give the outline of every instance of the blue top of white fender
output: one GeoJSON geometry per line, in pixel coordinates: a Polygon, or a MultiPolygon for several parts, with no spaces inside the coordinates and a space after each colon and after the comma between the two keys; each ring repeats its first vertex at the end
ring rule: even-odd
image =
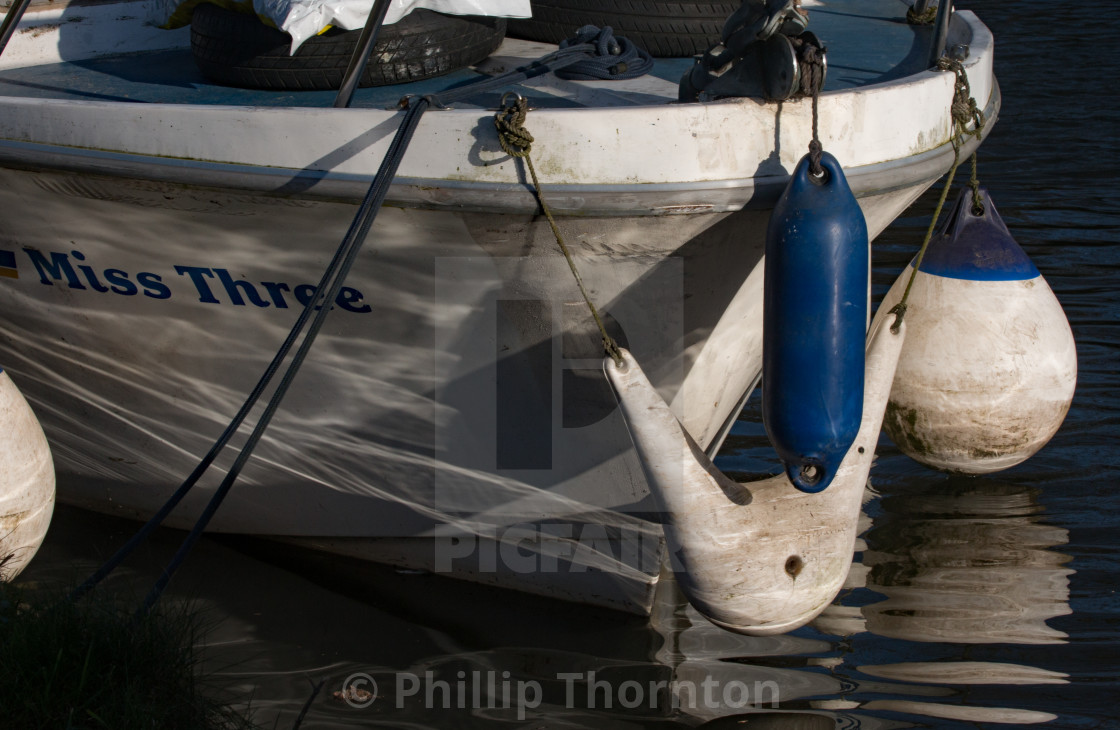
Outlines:
{"type": "Polygon", "coordinates": [[[980,281],[1008,281],[1032,279],[1041,275],[1025,252],[1013,238],[994,206],[986,190],[979,191],[985,210],[979,215],[973,214],[971,192],[968,188],[962,190],[948,219],[931,241],[921,264],[921,272],[944,277],[980,281]]]}

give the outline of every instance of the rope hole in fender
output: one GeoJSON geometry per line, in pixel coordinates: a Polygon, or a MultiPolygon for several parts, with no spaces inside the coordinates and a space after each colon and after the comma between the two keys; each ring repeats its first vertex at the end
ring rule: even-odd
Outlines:
{"type": "Polygon", "coordinates": [[[799,471],[799,476],[803,488],[809,488],[816,487],[821,481],[825,474],[824,468],[820,465],[813,462],[802,465],[799,471]]]}

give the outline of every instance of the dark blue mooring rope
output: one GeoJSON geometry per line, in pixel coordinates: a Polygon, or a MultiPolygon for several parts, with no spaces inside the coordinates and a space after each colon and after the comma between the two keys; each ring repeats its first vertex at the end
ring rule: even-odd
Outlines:
{"type": "MultiPolygon", "coordinates": [[[[293,358],[238,456],[208,504],[147,596],[140,611],[147,611],[156,603],[173,575],[202,533],[230,490],[268,426],[313,344],[331,308],[328,304],[336,298],[368,234],[370,228],[387,194],[392,181],[421,117],[431,102],[422,97],[417,103],[411,104],[393,140],[376,176],[339,248],[341,262],[325,295],[320,294],[316,297],[323,302],[293,358]]],[[[324,280],[332,273],[328,270],[324,280]]]]}
{"type": "Polygon", "coordinates": [[[577,30],[575,37],[560,42],[561,49],[576,45],[589,44],[594,46],[596,52],[583,60],[572,64],[563,70],[556,73],[559,78],[570,80],[617,80],[637,78],[652,70],[654,63],[650,54],[625,37],[615,37],[610,26],[599,27],[592,25],[586,25],[577,30]]]}

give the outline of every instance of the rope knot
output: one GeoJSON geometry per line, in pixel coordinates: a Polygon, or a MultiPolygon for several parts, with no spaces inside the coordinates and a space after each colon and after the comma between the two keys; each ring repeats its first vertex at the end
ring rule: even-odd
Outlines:
{"type": "Polygon", "coordinates": [[[906,14],[907,23],[914,25],[928,25],[933,24],[936,18],[937,6],[927,7],[924,11],[920,13],[916,11],[914,6],[910,6],[906,14]]]}
{"type": "Polygon", "coordinates": [[[823,57],[824,49],[817,46],[811,43],[803,43],[799,50],[800,62],[805,65],[816,65],[820,63],[823,57]]]}
{"type": "Polygon", "coordinates": [[[826,73],[826,64],[825,60],[826,48],[797,38],[798,42],[794,44],[797,50],[798,64],[800,72],[799,94],[805,97],[809,97],[819,94],[823,87],[826,73]]]}
{"type": "Polygon", "coordinates": [[[904,297],[904,299],[894,306],[888,313],[895,315],[895,319],[890,328],[892,333],[898,334],[904,317],[908,307],[904,297]]]}
{"type": "Polygon", "coordinates": [[[952,118],[957,128],[957,132],[954,136],[954,146],[960,146],[959,138],[965,135],[978,135],[981,131],[985,122],[983,113],[972,96],[966,70],[960,61],[944,55],[937,63],[938,70],[953,72],[955,76],[954,95],[950,108],[952,118]],[[974,128],[971,132],[966,129],[969,122],[974,122],[974,128]]]}
{"type": "Polygon", "coordinates": [[[822,156],[823,149],[819,140],[815,138],[809,142],[810,175],[819,178],[825,173],[820,163],[822,156]]]}
{"type": "Polygon", "coordinates": [[[527,99],[516,94],[508,93],[502,99],[502,107],[494,118],[501,148],[512,157],[519,158],[527,157],[530,153],[534,137],[524,126],[528,109],[527,99]]]}
{"type": "Polygon", "coordinates": [[[976,108],[974,101],[970,105],[969,101],[963,101],[958,98],[951,105],[951,113],[955,122],[962,125],[966,125],[972,118],[972,111],[976,108]]]}

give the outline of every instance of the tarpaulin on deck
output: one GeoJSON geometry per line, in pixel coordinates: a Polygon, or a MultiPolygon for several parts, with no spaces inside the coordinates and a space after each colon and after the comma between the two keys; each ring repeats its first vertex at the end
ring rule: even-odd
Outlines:
{"type": "MultiPolygon", "coordinates": [[[[224,7],[255,13],[267,23],[292,35],[292,53],[306,40],[332,26],[348,30],[362,29],[367,19],[374,0],[220,0],[214,3],[224,7]]],[[[423,8],[452,15],[481,15],[524,18],[531,16],[530,0],[391,0],[384,24],[395,23],[414,9],[423,8]]],[[[212,0],[158,0],[156,22],[163,28],[175,28],[189,24],[193,10],[198,4],[212,0]]]]}

